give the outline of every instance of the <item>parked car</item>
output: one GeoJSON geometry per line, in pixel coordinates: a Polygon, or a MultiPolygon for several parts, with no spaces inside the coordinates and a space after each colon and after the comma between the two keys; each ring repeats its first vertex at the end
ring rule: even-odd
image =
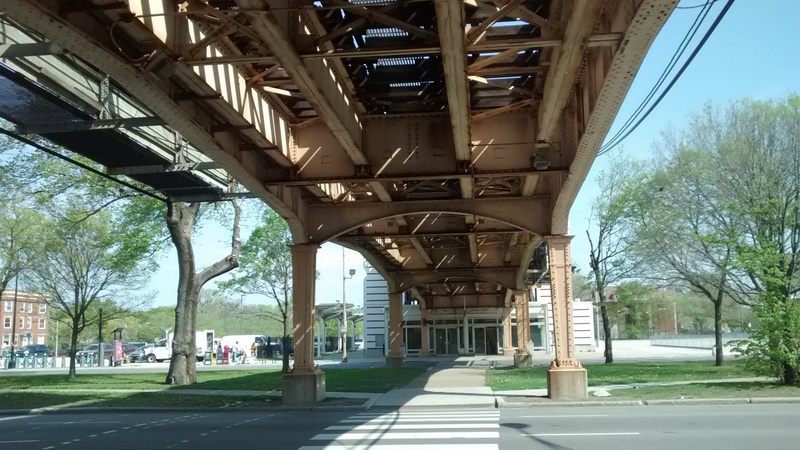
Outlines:
{"type": "Polygon", "coordinates": [[[355,339],[353,346],[354,350],[355,350],[359,351],[364,349],[364,340],[362,339],[355,339]]]}
{"type": "Polygon", "coordinates": [[[27,345],[15,351],[16,357],[39,356],[49,356],[50,352],[49,348],[45,345],[39,344],[34,345],[27,345]]]}
{"type": "Polygon", "coordinates": [[[144,352],[145,348],[145,345],[139,347],[129,354],[128,358],[130,363],[131,362],[145,362],[145,356],[146,356],[144,352]]]}
{"type": "MultiPolygon", "coordinates": [[[[86,347],[82,350],[77,352],[76,356],[78,360],[82,360],[91,356],[95,359],[97,357],[99,344],[91,344],[86,347]]],[[[104,343],[103,348],[104,358],[112,357],[114,353],[114,349],[113,344],[109,343],[104,343]]]]}
{"type": "Polygon", "coordinates": [[[128,344],[123,344],[122,347],[122,352],[123,360],[130,361],[130,355],[139,348],[142,346],[131,343],[128,344]]]}

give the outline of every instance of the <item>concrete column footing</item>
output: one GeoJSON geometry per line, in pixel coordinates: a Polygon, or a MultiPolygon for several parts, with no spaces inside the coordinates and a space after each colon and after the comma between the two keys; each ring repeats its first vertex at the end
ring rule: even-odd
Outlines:
{"type": "Polygon", "coordinates": [[[403,368],[403,362],[405,358],[402,356],[391,356],[391,355],[386,357],[386,367],[389,369],[399,369],[403,368]]]}
{"type": "Polygon", "coordinates": [[[589,398],[588,397],[587,370],[581,367],[575,368],[551,368],[547,370],[547,377],[548,397],[553,400],[580,400],[589,398]]]}
{"type": "Polygon", "coordinates": [[[527,353],[516,353],[513,355],[514,359],[514,366],[518,368],[529,368],[533,366],[533,362],[532,355],[527,353]]]}
{"type": "Polygon", "coordinates": [[[305,372],[284,374],[282,386],[282,404],[293,405],[314,404],[320,402],[326,398],[326,390],[325,373],[319,370],[312,372],[305,372]]]}

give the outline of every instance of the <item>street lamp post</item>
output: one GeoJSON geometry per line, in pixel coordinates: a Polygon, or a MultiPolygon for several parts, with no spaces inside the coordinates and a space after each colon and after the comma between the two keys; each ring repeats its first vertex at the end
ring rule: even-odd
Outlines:
{"type": "Polygon", "coordinates": [[[342,350],[343,348],[342,362],[348,362],[347,351],[347,333],[348,329],[347,320],[346,286],[346,280],[352,279],[356,272],[356,269],[349,269],[349,277],[345,275],[345,256],[344,247],[342,247],[342,266],[343,288],[343,295],[342,299],[343,309],[343,325],[342,329],[343,341],[342,350]]]}

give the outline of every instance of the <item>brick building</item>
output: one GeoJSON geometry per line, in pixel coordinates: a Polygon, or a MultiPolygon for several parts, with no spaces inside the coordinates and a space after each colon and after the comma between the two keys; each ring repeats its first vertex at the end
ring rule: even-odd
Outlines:
{"type": "Polygon", "coordinates": [[[0,322],[2,326],[2,348],[11,344],[12,334],[14,335],[14,347],[18,348],[30,344],[48,344],[48,306],[41,295],[24,292],[16,292],[16,301],[14,290],[5,290],[2,295],[0,311],[0,322]],[[16,328],[14,323],[16,320],[16,328]]]}

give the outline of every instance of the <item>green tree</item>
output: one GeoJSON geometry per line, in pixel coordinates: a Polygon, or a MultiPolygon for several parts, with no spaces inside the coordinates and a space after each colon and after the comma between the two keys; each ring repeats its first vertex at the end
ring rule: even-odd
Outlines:
{"type": "Polygon", "coordinates": [[[713,305],[716,365],[723,365],[723,310],[726,300],[747,301],[739,282],[741,275],[736,269],[735,249],[740,231],[739,216],[726,209],[717,178],[720,178],[713,153],[709,151],[707,129],[700,120],[690,122],[686,131],[679,133],[669,130],[662,134],[659,157],[654,170],[640,184],[630,185],[633,216],[633,239],[629,251],[640,263],[641,276],[652,284],[673,289],[687,289],[700,295],[713,305]]]}
{"type": "Polygon", "coordinates": [[[51,234],[41,258],[31,271],[34,285],[44,296],[50,307],[70,331],[69,351],[70,363],[68,377],[73,380],[76,376],[75,363],[79,334],[88,326],[97,322],[98,318],[92,311],[93,305],[104,300],[113,301],[115,308],[106,317],[110,318],[124,311],[139,307],[147,300],[129,297],[128,292],[139,287],[146,277],[142,258],[121,250],[112,228],[113,222],[107,213],[101,213],[79,221],[71,220],[54,220],[50,226],[51,234]]]}
{"type": "Polygon", "coordinates": [[[612,154],[609,168],[601,172],[597,179],[600,190],[593,202],[590,223],[596,227],[596,234],[586,231],[590,246],[590,267],[592,271],[592,284],[598,296],[604,334],[604,351],[605,363],[613,363],[613,351],[607,294],[607,288],[631,276],[636,265],[627,252],[630,245],[630,217],[628,192],[630,183],[638,183],[644,171],[641,163],[619,154],[612,154]]]}
{"type": "MultiPolygon", "coordinates": [[[[244,295],[255,295],[264,296],[276,303],[278,310],[277,315],[265,310],[267,315],[277,319],[283,326],[281,335],[284,349],[288,349],[292,319],[292,257],[290,247],[292,243],[291,233],[285,221],[271,209],[265,209],[262,216],[261,225],[255,228],[247,241],[242,248],[241,269],[232,279],[220,284],[224,289],[244,295]]],[[[283,373],[289,373],[289,351],[283,353],[283,373]]]]}
{"type": "Polygon", "coordinates": [[[752,305],[758,326],[749,340],[738,345],[749,365],[761,373],[778,377],[785,384],[800,385],[800,307],[797,302],[800,286],[800,178],[800,96],[793,94],[784,99],[773,101],[739,101],[720,112],[709,108],[703,118],[705,126],[709,128],[718,172],[725,175],[717,179],[729,210],[736,212],[743,226],[736,252],[741,269],[745,271],[751,288],[758,294],[752,305]]]}

